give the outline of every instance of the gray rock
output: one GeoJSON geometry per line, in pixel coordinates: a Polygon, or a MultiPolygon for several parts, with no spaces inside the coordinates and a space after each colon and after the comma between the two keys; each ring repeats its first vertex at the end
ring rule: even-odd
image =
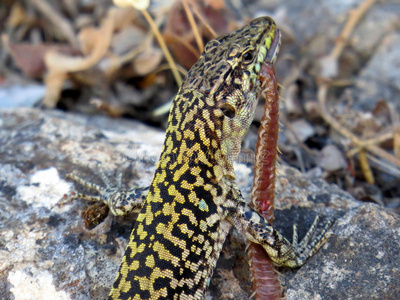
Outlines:
{"type": "Polygon", "coordinates": [[[327,145],[322,149],[320,153],[321,155],[319,162],[318,160],[318,165],[328,172],[333,172],[345,169],[347,165],[344,157],[341,151],[334,145],[327,145]]]}
{"type": "Polygon", "coordinates": [[[315,134],[315,130],[313,126],[308,122],[304,119],[298,119],[291,122],[291,126],[296,136],[296,138],[291,131],[288,131],[286,135],[287,135],[289,142],[293,144],[297,143],[297,139],[302,142],[306,141],[307,139],[315,134]]]}
{"type": "MultiPolygon", "coordinates": [[[[278,207],[285,208],[281,211],[276,210],[276,225],[278,229],[294,222],[301,223],[297,218],[309,215],[311,210],[319,214],[335,218],[335,223],[332,228],[331,236],[321,249],[305,265],[295,272],[289,271],[283,271],[281,278],[286,290],[286,300],[314,299],[380,299],[391,300],[400,299],[399,275],[400,263],[400,220],[399,216],[375,204],[356,202],[347,193],[339,190],[336,186],[327,184],[320,179],[314,179],[308,180],[302,177],[301,173],[291,168],[283,168],[283,174],[277,192],[280,193],[278,207]],[[290,215],[290,210],[299,210],[301,214],[290,215]],[[296,209],[292,206],[296,202],[296,209]]],[[[313,222],[310,217],[306,223],[313,222]]]]}
{"type": "Polygon", "coordinates": [[[400,252],[400,231],[399,227],[400,223],[397,215],[392,215],[373,204],[365,204],[357,208],[349,211],[335,223],[334,233],[322,250],[323,254],[316,257],[314,262],[319,266],[314,268],[311,264],[307,264],[297,272],[296,276],[289,281],[290,287],[287,292],[287,299],[400,299],[400,290],[398,286],[400,262],[399,258],[400,252]]]}
{"type": "Polygon", "coordinates": [[[0,86],[0,108],[32,107],[40,102],[39,101],[44,97],[45,93],[45,86],[41,84],[30,84],[28,85],[20,85],[4,86],[0,86]]]}
{"type": "MultiPolygon", "coordinates": [[[[112,177],[121,172],[125,173],[124,184],[142,186],[150,183],[161,148],[164,133],[136,122],[112,119],[105,117],[67,114],[57,111],[46,111],[31,109],[0,110],[0,291],[3,299],[105,299],[118,268],[133,222],[131,217],[122,218],[108,217],[93,230],[86,229],[81,214],[87,204],[82,199],[62,204],[64,195],[76,190],[91,192],[66,179],[67,174],[73,172],[90,181],[100,184],[99,168],[112,177]]],[[[276,225],[290,238],[292,223],[299,223],[300,236],[312,222],[317,213],[324,219],[336,219],[331,236],[322,249],[299,270],[280,270],[287,299],[400,299],[399,258],[399,217],[376,205],[357,202],[346,193],[319,179],[310,179],[294,169],[280,166],[277,184],[276,225]]],[[[232,280],[232,298],[237,299],[246,299],[244,295],[250,295],[244,237],[233,231],[227,241],[207,295],[208,299],[217,299],[222,296],[218,285],[233,273],[238,280],[232,280]]],[[[251,184],[251,168],[242,163],[237,165],[241,190],[249,192],[251,184]]]]}
{"type": "MultiPolygon", "coordinates": [[[[164,133],[155,130],[136,122],[118,121],[104,117],[85,117],[54,111],[45,111],[27,109],[1,110],[0,117],[0,264],[1,299],[105,299],[116,273],[131,228],[130,221],[120,222],[111,218],[106,219],[103,226],[92,231],[86,230],[80,213],[87,204],[78,200],[60,206],[63,195],[71,193],[74,189],[74,184],[66,180],[66,174],[74,172],[90,181],[102,184],[98,175],[99,168],[111,176],[128,169],[125,179],[131,180],[135,176],[135,184],[149,184],[154,172],[154,163],[158,158],[161,149],[164,133]],[[135,172],[140,171],[140,178],[129,170],[133,163],[135,172]],[[146,144],[132,141],[132,138],[146,141],[146,144]]],[[[125,184],[132,185],[132,181],[125,184]]]]}
{"type": "Polygon", "coordinates": [[[378,102],[383,99],[389,103],[391,103],[398,113],[400,112],[400,33],[393,33],[383,38],[376,52],[366,66],[361,72],[356,83],[356,89],[353,94],[357,95],[357,105],[358,105],[365,109],[373,110],[378,102]]]}

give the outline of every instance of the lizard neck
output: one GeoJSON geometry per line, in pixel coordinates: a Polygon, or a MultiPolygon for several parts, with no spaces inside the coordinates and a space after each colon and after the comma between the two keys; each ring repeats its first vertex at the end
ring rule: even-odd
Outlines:
{"type": "Polygon", "coordinates": [[[224,176],[234,179],[233,160],[223,146],[224,114],[215,104],[215,100],[211,97],[204,94],[196,90],[180,90],[174,101],[168,121],[168,127],[164,145],[158,168],[165,170],[173,170],[177,171],[185,166],[191,169],[192,173],[197,171],[206,171],[208,179],[220,182],[224,176]]]}

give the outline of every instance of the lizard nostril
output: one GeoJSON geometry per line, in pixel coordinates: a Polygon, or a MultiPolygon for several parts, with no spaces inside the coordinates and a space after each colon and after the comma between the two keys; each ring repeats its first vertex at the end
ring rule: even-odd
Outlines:
{"type": "Polygon", "coordinates": [[[220,109],[221,109],[224,115],[230,118],[231,118],[235,117],[236,113],[236,111],[234,107],[231,104],[227,103],[222,103],[224,104],[220,105],[220,109]]]}

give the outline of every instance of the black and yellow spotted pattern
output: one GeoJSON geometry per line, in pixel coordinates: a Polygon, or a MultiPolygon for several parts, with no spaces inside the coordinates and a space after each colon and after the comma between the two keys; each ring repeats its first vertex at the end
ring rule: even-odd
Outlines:
{"type": "Polygon", "coordinates": [[[170,113],[163,151],[145,201],[132,196],[135,190],[125,192],[111,188],[106,180],[107,189],[92,185],[92,188],[98,189],[114,214],[123,214],[127,211],[140,210],[109,298],[138,300],[143,299],[204,299],[205,292],[229,228],[234,225],[251,241],[261,243],[276,264],[294,267],[300,266],[319,246],[323,232],[319,237],[309,242],[311,233],[298,245],[296,240],[291,244],[268,224],[266,220],[246,204],[236,186],[233,162],[238,156],[242,140],[253,118],[256,104],[262,88],[259,72],[263,63],[274,63],[279,47],[280,36],[273,20],[264,16],[253,21],[242,29],[209,42],[199,60],[190,70],[175,99],[170,113]]]}

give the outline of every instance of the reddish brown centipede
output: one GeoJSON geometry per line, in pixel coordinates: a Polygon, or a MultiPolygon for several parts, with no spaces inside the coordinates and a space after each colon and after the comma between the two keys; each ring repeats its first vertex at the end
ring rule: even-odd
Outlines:
{"type": "MultiPolygon", "coordinates": [[[[265,101],[264,112],[259,130],[256,151],[254,171],[254,176],[252,192],[252,206],[255,208],[272,224],[274,219],[273,212],[273,207],[275,187],[277,148],[277,144],[279,125],[278,115],[279,111],[279,96],[277,88],[277,81],[275,77],[275,71],[273,65],[264,63],[260,72],[261,80],[264,84],[263,94],[265,101]]],[[[281,299],[282,290],[272,262],[263,248],[259,245],[251,243],[248,252],[253,282],[253,288],[256,300],[276,300],[281,299]]]]}

